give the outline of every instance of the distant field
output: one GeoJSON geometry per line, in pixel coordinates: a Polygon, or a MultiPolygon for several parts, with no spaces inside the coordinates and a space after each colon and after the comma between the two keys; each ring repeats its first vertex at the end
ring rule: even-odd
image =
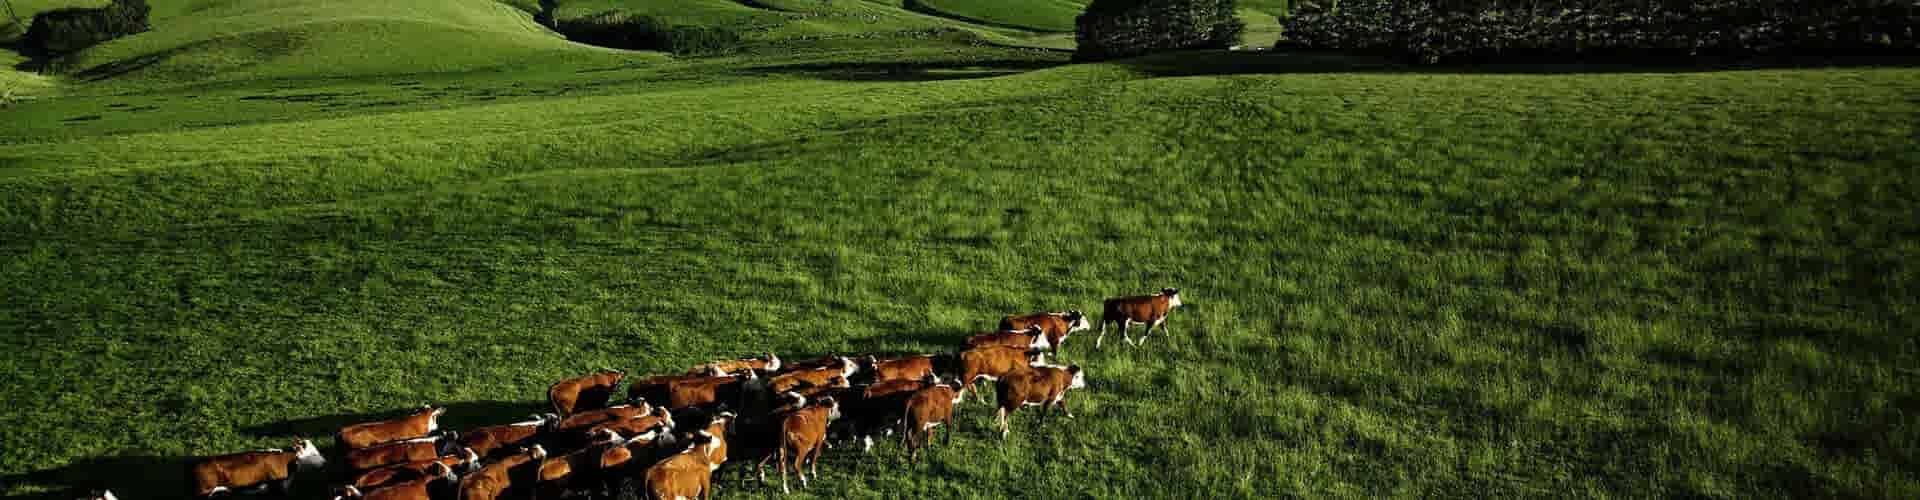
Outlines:
{"type": "MultiPolygon", "coordinates": [[[[113,42],[81,58],[101,65],[164,53],[169,59],[93,81],[58,78],[47,96],[0,111],[0,380],[0,497],[66,499],[66,488],[112,486],[122,499],[175,498],[191,458],[326,436],[339,425],[428,401],[450,403],[455,428],[512,420],[537,410],[548,383],[603,366],[650,374],[769,349],[791,359],[832,352],[943,351],[1008,311],[1099,308],[1101,298],[1181,286],[1188,302],[1144,348],[1092,350],[1092,334],[1068,339],[1063,358],[1087,366],[1092,388],[1074,395],[1077,419],[1046,424],[1023,412],[1007,442],[989,436],[990,410],[968,401],[954,443],[907,472],[890,442],[869,458],[843,447],[829,451],[816,487],[793,498],[1362,497],[1451,498],[1918,498],[1920,340],[1916,340],[1920,193],[1920,70],[1903,68],[1652,71],[1622,67],[1417,71],[1365,59],[1289,54],[1182,53],[1108,64],[1065,65],[1066,53],[1020,45],[1049,34],[961,22],[872,2],[838,0],[809,13],[715,2],[564,2],[565,16],[616,6],[709,23],[771,23],[738,55],[689,59],[575,46],[542,31],[518,8],[481,2],[156,2],[156,32],[113,42]]],[[[726,475],[720,498],[772,496],[726,475]]]]}

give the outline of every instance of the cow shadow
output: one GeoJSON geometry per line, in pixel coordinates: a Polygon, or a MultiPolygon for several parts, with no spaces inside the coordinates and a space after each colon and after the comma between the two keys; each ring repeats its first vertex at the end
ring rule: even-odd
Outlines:
{"type": "Polygon", "coordinates": [[[86,458],[62,467],[0,477],[0,484],[14,484],[25,483],[53,486],[60,489],[43,493],[5,496],[4,500],[69,500],[82,497],[93,489],[110,489],[120,499],[165,498],[187,497],[187,468],[197,457],[137,455],[86,458]]]}
{"type": "MultiPolygon", "coordinates": [[[[417,410],[418,406],[366,412],[323,415],[279,421],[242,428],[240,433],[256,437],[283,437],[289,439],[312,439],[329,438],[343,427],[354,424],[392,419],[408,415],[417,410]]],[[[438,420],[445,429],[460,430],[523,421],[533,414],[547,413],[553,411],[542,401],[473,401],[463,402],[435,403],[448,409],[438,420]]]]}

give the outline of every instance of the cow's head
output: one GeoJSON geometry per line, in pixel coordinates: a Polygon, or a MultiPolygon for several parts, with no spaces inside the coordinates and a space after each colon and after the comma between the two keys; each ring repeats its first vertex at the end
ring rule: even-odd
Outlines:
{"type": "Polygon", "coordinates": [[[338,490],[333,498],[335,500],[346,500],[362,498],[363,496],[362,492],[354,486],[344,486],[338,490]]]}
{"type": "Polygon", "coordinates": [[[851,378],[854,374],[858,372],[859,365],[849,358],[843,356],[838,358],[839,361],[842,366],[842,372],[841,376],[851,378]]]}
{"type": "Polygon", "coordinates": [[[551,432],[557,430],[558,426],[562,419],[557,413],[546,413],[532,416],[537,421],[542,430],[551,432]]]}
{"type": "Polygon", "coordinates": [[[439,437],[436,443],[436,452],[441,456],[454,455],[459,451],[460,447],[458,442],[459,432],[449,430],[439,437]]]}
{"type": "Polygon", "coordinates": [[[648,401],[643,397],[637,394],[630,394],[626,404],[637,407],[647,407],[648,401]]]}
{"type": "Polygon", "coordinates": [[[294,463],[303,468],[312,468],[316,469],[324,466],[326,462],[319,450],[310,440],[302,440],[294,444],[292,450],[295,455],[294,463]]]}
{"type": "Polygon", "coordinates": [[[1085,372],[1078,364],[1068,366],[1067,371],[1072,377],[1070,384],[1069,389],[1078,389],[1086,387],[1085,372]]]}
{"type": "Polygon", "coordinates": [[[436,406],[427,408],[424,413],[427,419],[427,431],[430,433],[440,430],[438,419],[440,416],[444,415],[447,409],[443,407],[436,406]]]}
{"type": "Polygon", "coordinates": [[[605,383],[615,385],[624,379],[624,371],[615,369],[607,369],[599,372],[597,374],[605,383]]]}
{"type": "Polygon", "coordinates": [[[1068,322],[1068,333],[1085,330],[1089,330],[1091,327],[1086,315],[1081,311],[1077,310],[1071,310],[1064,315],[1064,319],[1068,322]]]}
{"type": "Polygon", "coordinates": [[[684,452],[692,453],[696,452],[704,454],[708,454],[715,448],[716,440],[710,433],[702,430],[688,436],[688,446],[684,452]]]}
{"type": "Polygon", "coordinates": [[[876,370],[880,364],[880,361],[876,355],[869,354],[864,356],[860,361],[870,370],[876,370]]]}
{"type": "Polygon", "coordinates": [[[802,407],[806,405],[806,397],[796,391],[787,391],[780,394],[781,398],[788,400],[793,407],[802,407]]]}
{"type": "Polygon", "coordinates": [[[922,382],[931,385],[937,385],[941,383],[940,377],[935,373],[930,372],[922,378],[922,382]]]}
{"type": "Polygon", "coordinates": [[[533,461],[538,461],[543,460],[548,456],[542,445],[536,444],[526,450],[528,457],[533,461]]]}
{"type": "Polygon", "coordinates": [[[459,462],[458,473],[463,474],[470,474],[478,470],[482,465],[482,457],[479,456],[476,451],[471,448],[463,448],[462,460],[459,462]]]}
{"type": "Polygon", "coordinates": [[[841,417],[840,406],[837,400],[831,396],[825,396],[820,399],[817,404],[828,409],[827,414],[828,421],[836,420],[841,417]]]}
{"type": "Polygon", "coordinates": [[[782,366],[781,360],[772,352],[766,353],[767,359],[764,369],[770,372],[777,372],[782,366]]]}
{"type": "Polygon", "coordinates": [[[1171,308],[1178,307],[1182,305],[1181,297],[1179,295],[1179,290],[1176,288],[1165,288],[1161,291],[1161,295],[1168,297],[1168,307],[1171,308]]]}
{"type": "Polygon", "coordinates": [[[708,376],[713,377],[721,377],[729,375],[721,368],[714,364],[705,365],[707,369],[706,371],[708,376]]]}
{"type": "Polygon", "coordinates": [[[666,407],[655,407],[650,414],[661,419],[666,424],[670,426],[675,425],[671,412],[666,407]]]}

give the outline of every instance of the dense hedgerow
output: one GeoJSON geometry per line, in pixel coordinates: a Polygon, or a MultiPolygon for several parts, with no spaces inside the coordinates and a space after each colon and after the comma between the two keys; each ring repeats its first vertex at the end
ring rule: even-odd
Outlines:
{"type": "Polygon", "coordinates": [[[1095,61],[1136,56],[1158,51],[1209,48],[1225,48],[1237,42],[1245,24],[1236,16],[1234,0],[1094,0],[1076,20],[1076,36],[1078,47],[1074,59],[1082,61],[1095,61]]]}
{"type": "Polygon", "coordinates": [[[1425,62],[1582,57],[1616,58],[1718,56],[1790,53],[1878,53],[1915,51],[1920,2],[1908,0],[1337,0],[1298,3],[1284,23],[1287,39],[1280,43],[1310,48],[1340,49],[1402,56],[1425,62]]]}
{"type": "Polygon", "coordinates": [[[572,41],[597,46],[633,50],[659,50],[681,55],[705,55],[725,52],[739,45],[742,41],[737,33],[722,28],[699,26],[673,26],[650,17],[615,11],[610,11],[588,16],[559,21],[554,28],[572,41]]]}
{"type": "Polygon", "coordinates": [[[98,8],[64,8],[47,11],[36,15],[22,40],[25,50],[47,56],[65,55],[110,40],[148,30],[150,8],[145,0],[116,0],[107,6],[98,8]]]}

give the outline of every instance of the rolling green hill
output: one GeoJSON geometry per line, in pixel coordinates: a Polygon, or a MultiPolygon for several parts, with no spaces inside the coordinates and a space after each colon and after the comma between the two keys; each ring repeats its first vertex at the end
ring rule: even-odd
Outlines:
{"type": "MultiPolygon", "coordinates": [[[[814,486],[792,498],[1920,498],[1916,308],[1920,149],[1920,70],[1909,67],[1653,70],[1629,67],[1406,68],[1373,59],[1286,53],[1190,52],[1100,64],[1066,65],[1067,53],[1022,45],[1062,36],[973,24],[880,1],[595,0],[563,3],[563,17],[621,8],[678,22],[749,30],[749,48],[720,57],[686,58],[576,46],[532,25],[524,2],[156,1],[155,30],[88,51],[75,78],[38,82],[45,96],[0,110],[0,385],[0,497],[68,499],[76,488],[113,487],[121,499],[178,498],[184,468],[197,457],[328,436],[340,426],[430,401],[449,404],[449,428],[513,421],[538,410],[550,382],[604,366],[667,374],[705,360],[774,351],[789,359],[852,352],[943,352],[1008,312],[1100,308],[1102,298],[1180,286],[1187,303],[1141,348],[1076,333],[1059,358],[1087,367],[1092,387],[1071,396],[1076,419],[1047,419],[1023,409],[1006,441],[989,432],[991,409],[965,401],[953,442],[913,469],[885,442],[870,457],[843,445],[827,452],[814,486]]],[[[726,468],[718,498],[773,496],[726,468]]],[[[300,498],[321,498],[339,475],[301,482],[300,498]]]]}

